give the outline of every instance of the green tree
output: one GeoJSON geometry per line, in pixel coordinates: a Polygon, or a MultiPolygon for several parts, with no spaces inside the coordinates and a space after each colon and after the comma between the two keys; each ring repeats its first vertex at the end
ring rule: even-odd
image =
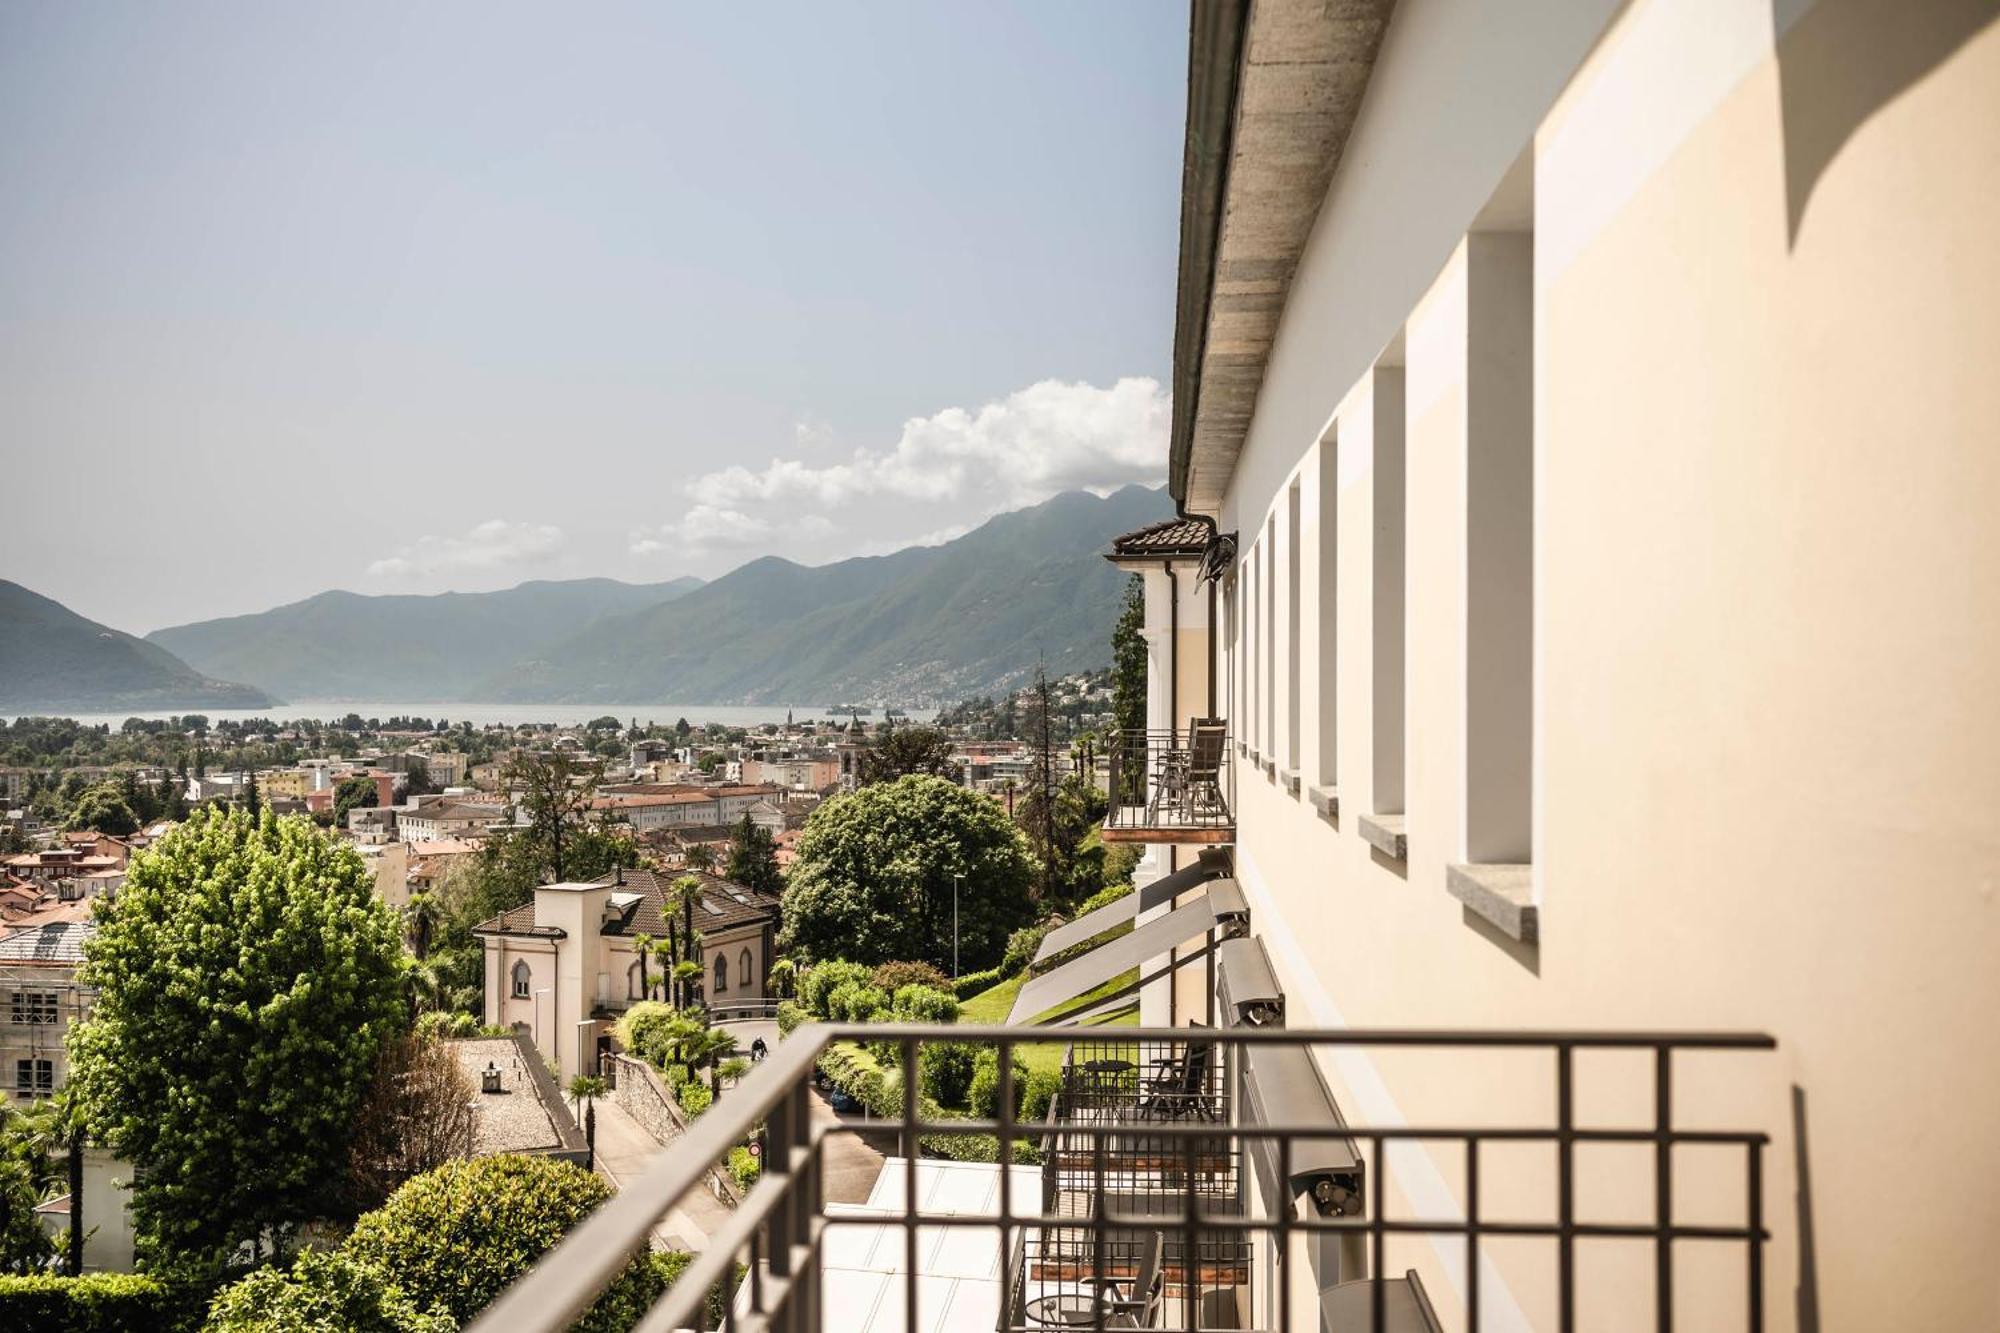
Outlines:
{"type": "Polygon", "coordinates": [[[243,812],[212,808],[198,812],[134,863],[117,899],[102,907],[79,979],[99,992],[91,1018],[70,1031],[71,1091],[89,1133],[140,1167],[132,1192],[135,1225],[150,1254],[216,1256],[244,1242],[286,1244],[296,1225],[329,1211],[339,1190],[351,1125],[383,1044],[404,1026],[403,976],[407,963],[397,916],[372,893],[372,878],[357,854],[298,818],[249,819],[243,812]]]}
{"type": "Polygon", "coordinates": [[[769,830],[758,824],[746,813],[736,827],[724,873],[725,878],[744,886],[772,893],[781,892],[783,885],[783,876],[778,864],[775,840],[769,830]]]}
{"type": "Polygon", "coordinates": [[[567,864],[565,854],[591,804],[603,765],[580,761],[562,752],[547,754],[522,753],[506,767],[504,778],[516,793],[531,836],[538,841],[556,882],[565,882],[575,876],[575,869],[567,864]]]}
{"type": "Polygon", "coordinates": [[[1112,632],[1113,726],[1125,732],[1145,729],[1147,684],[1146,646],[1143,638],[1144,618],[1143,579],[1135,574],[1128,578],[1120,613],[1112,632]]]}
{"type": "MultiPolygon", "coordinates": [[[[614,1191],[603,1179],[572,1164],[539,1157],[503,1155],[471,1161],[454,1161],[409,1181],[379,1209],[360,1218],[343,1248],[348,1257],[378,1267],[417,1307],[440,1309],[462,1324],[476,1314],[614,1191]]],[[[626,1328],[638,1312],[635,1297],[661,1289],[658,1273],[643,1255],[635,1261],[576,1328],[626,1328]]]]}
{"type": "Polygon", "coordinates": [[[336,828],[346,828],[349,813],[356,808],[374,808],[378,806],[379,792],[373,777],[364,773],[345,778],[335,789],[333,823],[336,828]]]}
{"type": "Polygon", "coordinates": [[[243,792],[243,806],[245,811],[252,820],[258,819],[262,812],[262,800],[256,784],[255,770],[251,769],[246,772],[246,777],[243,792]]]}
{"type": "Polygon", "coordinates": [[[958,920],[961,963],[968,972],[997,963],[1009,934],[1033,915],[1029,889],[1035,866],[1026,841],[996,802],[934,776],[912,775],[825,801],[806,824],[784,896],[783,948],[807,961],[841,958],[872,965],[896,960],[923,961],[944,970],[952,967],[954,886],[960,886],[958,920]]]}
{"type": "Polygon", "coordinates": [[[0,1273],[21,1274],[41,1272],[56,1255],[56,1247],[33,1210],[56,1189],[62,1140],[60,1115],[54,1102],[42,1101],[17,1110],[0,1104],[0,1273]]]}
{"type": "Polygon", "coordinates": [[[119,787],[113,783],[104,783],[89,788],[80,793],[71,809],[66,827],[72,830],[87,830],[123,837],[136,832],[140,826],[137,814],[127,802],[119,787]]]}
{"type": "Polygon", "coordinates": [[[859,782],[863,785],[892,781],[911,774],[927,774],[955,782],[961,781],[961,768],[952,758],[954,745],[949,735],[934,727],[909,726],[892,729],[860,753],[859,782]]]}
{"type": "Polygon", "coordinates": [[[224,1289],[212,1303],[202,1333],[358,1333],[454,1333],[458,1324],[441,1311],[422,1312],[378,1266],[359,1261],[341,1251],[321,1252],[308,1250],[300,1254],[292,1268],[271,1267],[259,1270],[224,1289]]]}

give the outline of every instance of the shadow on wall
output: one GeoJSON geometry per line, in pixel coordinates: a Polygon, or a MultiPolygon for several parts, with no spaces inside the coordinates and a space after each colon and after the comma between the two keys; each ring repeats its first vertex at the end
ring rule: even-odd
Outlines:
{"type": "Polygon", "coordinates": [[[1812,191],[1848,139],[1881,108],[1923,78],[2000,16],[2000,0],[1929,0],[1913,5],[1860,0],[1771,0],[1780,80],[1780,105],[1785,151],[1789,245],[1795,248],[1812,191]]]}

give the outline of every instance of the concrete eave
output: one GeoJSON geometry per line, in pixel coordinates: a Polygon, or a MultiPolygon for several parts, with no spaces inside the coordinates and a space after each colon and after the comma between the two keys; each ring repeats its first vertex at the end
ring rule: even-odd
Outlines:
{"type": "Polygon", "coordinates": [[[1250,424],[1261,382],[1296,269],[1360,108],[1394,0],[1197,0],[1192,15],[1173,385],[1173,416],[1169,471],[1170,491],[1185,511],[1214,514],[1218,510],[1250,424]]]}

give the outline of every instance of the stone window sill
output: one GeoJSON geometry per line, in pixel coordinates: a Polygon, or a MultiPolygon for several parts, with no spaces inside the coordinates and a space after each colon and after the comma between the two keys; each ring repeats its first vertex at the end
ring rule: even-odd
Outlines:
{"type": "Polygon", "coordinates": [[[1388,857],[1399,862],[1407,860],[1407,841],[1405,829],[1405,816],[1401,814],[1361,815],[1357,821],[1362,837],[1388,857]]]}
{"type": "Polygon", "coordinates": [[[1339,793],[1337,788],[1318,785],[1309,785],[1306,790],[1307,799],[1322,818],[1330,820],[1336,819],[1339,814],[1339,793]]]}
{"type": "Polygon", "coordinates": [[[1477,863],[1447,865],[1447,890],[1471,911],[1487,921],[1509,938],[1525,944],[1536,944],[1539,939],[1539,912],[1533,901],[1532,864],[1477,863]]]}
{"type": "Polygon", "coordinates": [[[1283,769],[1280,774],[1281,779],[1288,792],[1294,796],[1299,795],[1301,779],[1299,771],[1295,769],[1283,769]]]}

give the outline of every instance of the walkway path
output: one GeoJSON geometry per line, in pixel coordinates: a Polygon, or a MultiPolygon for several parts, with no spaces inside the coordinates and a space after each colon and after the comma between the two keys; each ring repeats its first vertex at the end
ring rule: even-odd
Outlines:
{"type": "MultiPolygon", "coordinates": [[[[662,1148],[644,1127],[608,1097],[596,1101],[596,1168],[616,1188],[641,1176],[662,1148]]],[[[722,1228],[732,1212],[702,1185],[686,1194],[655,1229],[655,1238],[675,1249],[698,1251],[704,1248],[710,1235],[722,1228]]]]}

